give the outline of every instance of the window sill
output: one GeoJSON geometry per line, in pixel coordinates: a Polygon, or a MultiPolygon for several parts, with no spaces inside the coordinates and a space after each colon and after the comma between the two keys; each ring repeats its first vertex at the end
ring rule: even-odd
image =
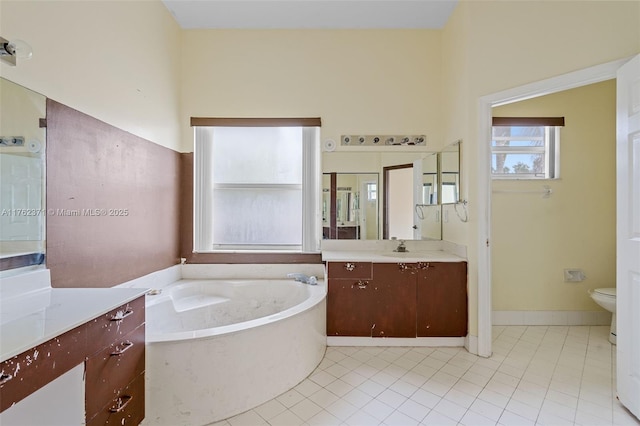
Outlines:
{"type": "Polygon", "coordinates": [[[322,263],[321,253],[280,252],[276,251],[270,252],[230,251],[224,252],[221,251],[217,252],[191,253],[186,259],[186,263],[197,264],[287,264],[291,263],[304,264],[318,264],[322,263]]]}

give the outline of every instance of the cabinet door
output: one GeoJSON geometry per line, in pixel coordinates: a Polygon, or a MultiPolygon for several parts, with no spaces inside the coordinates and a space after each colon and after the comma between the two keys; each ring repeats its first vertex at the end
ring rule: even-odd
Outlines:
{"type": "Polygon", "coordinates": [[[371,336],[372,320],[375,308],[374,291],[370,279],[361,278],[341,279],[332,279],[329,274],[327,301],[327,336],[371,336]]]}
{"type": "Polygon", "coordinates": [[[413,268],[394,263],[377,263],[373,265],[374,290],[376,306],[374,311],[372,337],[416,337],[416,274],[413,268]]]}
{"type": "Polygon", "coordinates": [[[467,332],[467,266],[466,262],[449,263],[429,262],[427,266],[419,271],[417,277],[417,337],[455,337],[466,336],[467,332]]]}

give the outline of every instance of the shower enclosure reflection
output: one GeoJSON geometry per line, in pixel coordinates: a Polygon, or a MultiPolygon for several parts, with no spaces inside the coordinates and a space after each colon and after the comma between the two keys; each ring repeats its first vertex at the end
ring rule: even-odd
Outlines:
{"type": "Polygon", "coordinates": [[[0,246],[0,270],[10,269],[42,263],[44,259],[45,186],[44,182],[45,160],[45,128],[40,127],[40,119],[46,117],[46,97],[3,78],[0,78],[0,140],[0,246]]]}

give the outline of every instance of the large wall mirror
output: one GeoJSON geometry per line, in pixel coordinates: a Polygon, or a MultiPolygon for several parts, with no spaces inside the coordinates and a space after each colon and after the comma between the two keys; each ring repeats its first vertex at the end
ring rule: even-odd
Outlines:
{"type": "Polygon", "coordinates": [[[440,154],[441,156],[440,162],[441,184],[441,204],[454,204],[460,202],[460,149],[461,142],[458,141],[444,148],[440,154]]]}
{"type": "Polygon", "coordinates": [[[460,202],[460,140],[446,147],[441,152],[409,151],[396,152],[350,151],[327,152],[323,154],[323,239],[383,239],[394,238],[421,240],[440,240],[442,236],[441,205],[460,202]]]}
{"type": "Polygon", "coordinates": [[[323,239],[352,239],[369,240],[386,239],[394,237],[402,239],[441,239],[440,211],[438,199],[439,185],[438,154],[433,152],[417,151],[349,151],[344,151],[323,153],[323,239]],[[336,228],[331,228],[334,221],[336,228]]]}
{"type": "Polygon", "coordinates": [[[378,201],[379,181],[377,173],[323,173],[323,239],[350,239],[373,240],[378,239],[378,201]]]}
{"type": "Polygon", "coordinates": [[[0,77],[0,137],[2,141],[0,145],[0,270],[12,269],[44,262],[45,238],[45,149],[46,129],[40,126],[40,120],[46,116],[46,97],[0,77]]]}

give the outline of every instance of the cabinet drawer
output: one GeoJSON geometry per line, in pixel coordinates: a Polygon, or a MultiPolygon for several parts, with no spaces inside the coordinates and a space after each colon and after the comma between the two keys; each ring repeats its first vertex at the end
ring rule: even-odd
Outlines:
{"type": "Polygon", "coordinates": [[[111,400],[106,406],[101,409],[97,415],[87,422],[87,426],[91,426],[116,425],[120,426],[125,425],[138,425],[144,418],[144,374],[141,374],[116,397],[111,400]]]}
{"type": "Polygon", "coordinates": [[[84,362],[87,338],[85,325],[83,324],[65,333],[0,363],[0,413],[30,395],[76,366],[84,362]]]}
{"type": "Polygon", "coordinates": [[[86,400],[85,405],[88,419],[93,416],[117,396],[119,392],[127,386],[131,381],[145,371],[145,326],[141,325],[128,335],[96,354],[88,358],[86,362],[86,400]]]}
{"type": "Polygon", "coordinates": [[[118,341],[145,322],[145,298],[142,296],[107,313],[95,319],[89,323],[88,334],[91,337],[88,341],[88,354],[91,355],[109,346],[114,342],[118,341]]]}
{"type": "Polygon", "coordinates": [[[372,270],[372,262],[328,262],[328,279],[337,278],[348,278],[369,279],[373,279],[372,270]]]}

